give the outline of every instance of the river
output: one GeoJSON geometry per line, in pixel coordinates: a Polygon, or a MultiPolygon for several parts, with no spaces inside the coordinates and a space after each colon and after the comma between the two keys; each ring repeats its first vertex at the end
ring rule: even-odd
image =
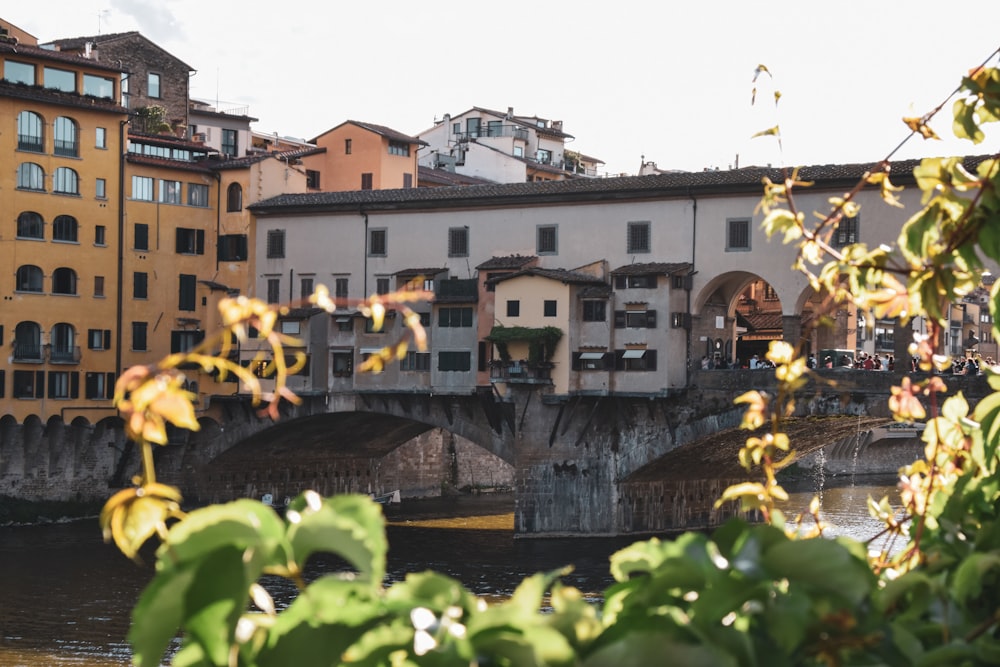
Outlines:
{"type": "MultiPolygon", "coordinates": [[[[4,667],[101,667],[130,665],[130,651],[125,640],[132,606],[151,575],[151,564],[141,569],[102,541],[96,518],[41,526],[0,527],[0,664],[4,667]]],[[[507,598],[521,580],[532,573],[573,564],[574,572],[563,579],[599,602],[601,591],[611,583],[607,557],[635,539],[621,538],[513,539],[513,496],[480,496],[409,501],[387,509],[389,544],[388,578],[395,582],[409,572],[431,569],[456,577],[473,593],[493,600],[507,598]]],[[[817,490],[808,482],[791,493],[790,506],[804,508],[818,492],[824,517],[833,525],[832,532],[867,539],[877,530],[876,523],[867,516],[866,497],[897,496],[888,479],[817,490]]]]}

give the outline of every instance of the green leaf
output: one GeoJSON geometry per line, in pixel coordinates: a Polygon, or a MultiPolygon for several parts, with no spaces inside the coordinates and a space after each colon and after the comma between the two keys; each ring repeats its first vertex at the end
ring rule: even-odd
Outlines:
{"type": "Polygon", "coordinates": [[[255,579],[248,580],[244,571],[243,550],[236,547],[221,548],[204,558],[197,564],[194,578],[186,589],[183,625],[214,665],[227,664],[230,647],[234,640],[236,624],[249,601],[249,586],[255,579]]]}
{"type": "Polygon", "coordinates": [[[666,665],[681,667],[736,667],[738,663],[734,656],[725,653],[716,647],[681,643],[656,633],[630,633],[622,640],[604,647],[587,657],[582,663],[583,667],[603,667],[615,664],[620,667],[666,665]]]}
{"type": "Polygon", "coordinates": [[[287,513],[289,524],[287,536],[295,558],[299,564],[307,562],[310,555],[317,552],[328,552],[342,557],[356,569],[364,579],[379,588],[385,575],[386,557],[388,546],[384,526],[384,518],[379,505],[366,496],[358,495],[343,495],[320,500],[318,495],[308,491],[294,501],[287,513]]]}
{"type": "Polygon", "coordinates": [[[839,541],[821,538],[814,538],[780,543],[765,551],[762,557],[763,566],[777,578],[787,578],[793,586],[802,585],[814,591],[819,591],[842,598],[853,605],[857,605],[874,590],[876,579],[864,559],[859,559],[839,541]]]}
{"type": "Polygon", "coordinates": [[[133,611],[133,621],[128,634],[128,639],[133,649],[133,662],[138,667],[156,666],[160,664],[164,653],[170,641],[177,633],[185,617],[185,608],[184,599],[188,590],[197,575],[196,565],[186,563],[167,572],[159,572],[143,591],[133,611]]]}
{"type": "Polygon", "coordinates": [[[768,634],[776,644],[787,655],[791,655],[803,642],[806,636],[809,625],[814,619],[811,613],[812,602],[809,596],[794,589],[785,595],[780,595],[775,598],[773,604],[763,618],[768,634]]]}
{"type": "Polygon", "coordinates": [[[984,580],[990,581],[989,573],[1000,569],[1000,554],[994,553],[974,553],[962,561],[956,571],[952,588],[952,593],[957,601],[964,604],[970,600],[977,597],[982,593],[984,580]]]}

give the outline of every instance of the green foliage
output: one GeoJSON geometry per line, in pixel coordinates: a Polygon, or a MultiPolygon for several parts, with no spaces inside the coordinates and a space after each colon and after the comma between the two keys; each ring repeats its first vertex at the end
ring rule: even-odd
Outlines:
{"type": "Polygon", "coordinates": [[[562,330],[557,327],[550,326],[539,328],[524,327],[520,326],[508,327],[498,325],[493,327],[486,339],[496,346],[502,360],[506,362],[511,360],[509,346],[510,342],[527,342],[529,347],[529,356],[527,361],[531,365],[550,361],[563,334],[562,330]]]}

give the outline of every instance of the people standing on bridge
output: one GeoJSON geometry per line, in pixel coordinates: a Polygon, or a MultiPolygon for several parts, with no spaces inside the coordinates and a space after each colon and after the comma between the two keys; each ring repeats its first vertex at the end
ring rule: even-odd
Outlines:
{"type": "Polygon", "coordinates": [[[816,369],[816,361],[814,353],[809,353],[807,360],[807,367],[810,369],[816,369]]]}

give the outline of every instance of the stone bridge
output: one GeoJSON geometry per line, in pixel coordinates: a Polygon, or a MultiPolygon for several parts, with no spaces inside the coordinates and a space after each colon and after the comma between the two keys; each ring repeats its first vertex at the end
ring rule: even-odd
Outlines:
{"type": "MultiPolygon", "coordinates": [[[[736,463],[736,453],[747,433],[736,430],[743,412],[731,400],[749,388],[767,389],[774,377],[765,371],[700,371],[692,374],[691,388],[668,397],[624,396],[552,397],[542,385],[512,385],[512,393],[503,400],[488,391],[463,396],[398,393],[304,396],[300,406],[287,405],[278,421],[262,418],[244,401],[235,397],[217,398],[198,432],[173,432],[169,446],[155,449],[159,478],[180,487],[191,502],[214,502],[266,492],[291,493],[310,487],[324,494],[386,490],[380,462],[402,444],[435,428],[463,438],[514,466],[515,530],[519,536],[621,535],[709,527],[725,519],[732,510],[714,509],[714,501],[728,484],[747,479],[736,463]]],[[[0,494],[31,498],[105,497],[113,487],[124,485],[138,469],[138,456],[121,434],[120,423],[110,417],[99,422],[0,424],[0,494]]],[[[824,371],[800,399],[793,441],[813,466],[874,455],[890,434],[886,399],[896,378],[889,373],[824,371]]],[[[954,390],[962,388],[973,401],[987,391],[983,378],[946,378],[954,390]]]]}

